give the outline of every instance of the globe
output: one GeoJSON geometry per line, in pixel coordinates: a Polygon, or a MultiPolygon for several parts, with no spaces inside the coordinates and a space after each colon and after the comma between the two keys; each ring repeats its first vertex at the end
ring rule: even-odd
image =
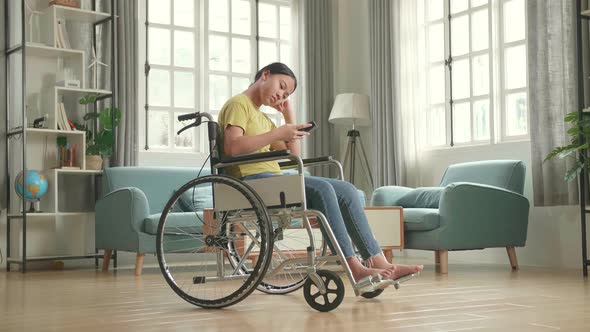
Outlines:
{"type": "Polygon", "coordinates": [[[15,180],[16,184],[15,189],[18,196],[25,200],[34,202],[39,201],[42,196],[46,194],[48,188],[48,184],[47,180],[43,174],[38,171],[34,170],[27,170],[24,179],[22,170],[17,176],[15,180]],[[26,178],[26,188],[23,188],[24,181],[26,178]]]}

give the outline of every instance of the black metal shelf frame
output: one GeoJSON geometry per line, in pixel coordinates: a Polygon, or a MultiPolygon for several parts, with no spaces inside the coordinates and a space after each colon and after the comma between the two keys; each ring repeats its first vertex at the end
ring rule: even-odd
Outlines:
{"type": "MultiPolygon", "coordinates": [[[[585,79],[583,72],[584,67],[583,62],[582,37],[582,21],[589,21],[590,17],[582,14],[582,0],[576,0],[576,25],[577,67],[578,73],[577,77],[578,91],[578,114],[579,120],[582,120],[585,103],[584,93],[585,79]]],[[[586,214],[590,213],[590,209],[586,209],[586,186],[588,175],[584,168],[582,168],[579,178],[579,193],[582,241],[582,268],[584,277],[588,277],[588,266],[590,266],[590,260],[588,260],[586,229],[586,214]]],[[[584,163],[585,156],[583,150],[579,154],[579,159],[581,163],[584,163]]],[[[580,144],[584,144],[584,138],[581,133],[579,137],[580,144]]]]}
{"type": "MultiPolygon", "coordinates": [[[[25,0],[20,0],[20,24],[21,38],[20,45],[12,46],[10,38],[12,32],[9,19],[9,10],[12,9],[9,4],[16,5],[18,0],[4,0],[5,56],[5,71],[7,75],[5,113],[6,111],[6,140],[5,144],[6,158],[5,162],[6,172],[6,197],[8,210],[10,210],[10,182],[11,176],[9,160],[11,139],[22,139],[22,170],[27,172],[26,153],[27,134],[26,129],[26,83],[26,25],[25,0]],[[8,82],[11,57],[18,56],[18,52],[20,52],[22,66],[21,71],[21,112],[22,126],[13,128],[10,127],[10,91],[8,82]]],[[[26,201],[22,199],[22,214],[16,218],[7,216],[6,235],[6,271],[11,271],[11,264],[19,265],[22,273],[26,272],[28,262],[59,260],[84,259],[95,258],[95,267],[98,267],[98,259],[104,257],[95,250],[95,254],[64,256],[28,257],[26,252],[27,238],[27,214],[26,201]],[[22,253],[19,259],[12,258],[10,253],[11,223],[15,219],[21,219],[22,227],[21,247],[22,253]]],[[[117,8],[114,0],[110,0],[110,16],[93,24],[92,42],[96,48],[96,28],[104,24],[111,23],[111,95],[101,97],[101,99],[111,98],[113,107],[117,105],[116,85],[117,61],[116,57],[117,47],[116,37],[117,33],[117,8]]],[[[97,0],[93,0],[91,9],[96,10],[97,0]]],[[[117,266],[117,256],[115,252],[113,265],[117,266]]],[[[23,177],[23,187],[26,187],[26,177],[23,177]]],[[[116,147],[116,133],[115,135],[114,154],[116,147]]],[[[115,117],[115,111],[111,115],[115,117]]]]}

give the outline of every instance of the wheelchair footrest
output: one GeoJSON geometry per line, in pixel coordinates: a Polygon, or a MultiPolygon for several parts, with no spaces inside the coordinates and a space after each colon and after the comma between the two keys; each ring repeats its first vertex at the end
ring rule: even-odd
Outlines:
{"type": "Polygon", "coordinates": [[[401,284],[418,276],[420,273],[418,272],[401,277],[397,279],[385,279],[381,277],[381,275],[368,276],[360,280],[355,284],[360,293],[372,292],[377,290],[384,289],[392,285],[398,290],[401,284]]]}

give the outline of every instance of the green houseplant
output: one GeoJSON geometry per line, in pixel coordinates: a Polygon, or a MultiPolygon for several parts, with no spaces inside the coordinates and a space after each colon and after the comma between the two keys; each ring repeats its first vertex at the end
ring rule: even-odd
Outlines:
{"type": "MultiPolygon", "coordinates": [[[[115,107],[107,107],[100,111],[94,110],[85,114],[83,118],[85,124],[78,124],[78,129],[86,131],[86,142],[87,168],[92,169],[100,169],[102,166],[96,166],[99,158],[102,165],[103,160],[108,158],[113,154],[114,136],[114,130],[119,124],[121,116],[121,111],[115,107]],[[98,123],[97,130],[93,131],[94,123],[98,123]],[[89,166],[89,162],[93,166],[89,166]],[[88,157],[90,156],[97,156],[95,157],[88,157]]],[[[80,105],[88,106],[96,102],[98,95],[94,94],[86,94],[79,101],[80,105]]]]}
{"type": "Polygon", "coordinates": [[[570,138],[570,144],[554,148],[546,157],[544,161],[547,161],[556,157],[561,159],[569,157],[576,159],[573,167],[566,171],[564,178],[567,182],[574,180],[580,173],[582,169],[586,170],[590,170],[590,161],[588,153],[589,146],[588,141],[590,137],[590,113],[582,113],[581,120],[578,112],[573,112],[566,115],[564,119],[566,123],[571,123],[571,128],[566,132],[570,138]],[[578,158],[578,152],[583,154],[584,158],[582,163],[578,158]],[[583,139],[583,144],[580,140],[581,135],[583,139]]]}

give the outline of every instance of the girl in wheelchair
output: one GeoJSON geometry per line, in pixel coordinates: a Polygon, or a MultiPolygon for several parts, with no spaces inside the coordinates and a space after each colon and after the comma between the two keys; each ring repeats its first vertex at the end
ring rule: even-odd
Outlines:
{"type": "MultiPolygon", "coordinates": [[[[283,63],[273,63],[264,67],[256,74],[254,82],[243,92],[229,99],[222,108],[218,120],[222,133],[224,155],[233,156],[287,149],[301,157],[301,140],[311,134],[303,129],[311,124],[296,124],[295,112],[288,98],[297,88],[297,80],[293,72],[283,63]],[[275,108],[282,114],[286,124],[278,127],[259,109],[262,104],[275,108]]],[[[420,272],[423,265],[396,265],[388,263],[373,235],[360,202],[356,188],[352,184],[340,180],[320,177],[306,176],[304,181],[308,207],[320,211],[325,215],[350,268],[355,281],[371,276],[378,275],[384,279],[397,279],[420,272]],[[365,263],[361,263],[354,253],[353,242],[365,263]]],[[[229,175],[244,180],[258,179],[276,176],[284,174],[276,161],[267,161],[251,164],[247,164],[230,167],[227,171],[229,175]]]]}

